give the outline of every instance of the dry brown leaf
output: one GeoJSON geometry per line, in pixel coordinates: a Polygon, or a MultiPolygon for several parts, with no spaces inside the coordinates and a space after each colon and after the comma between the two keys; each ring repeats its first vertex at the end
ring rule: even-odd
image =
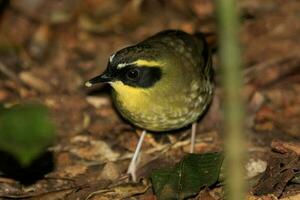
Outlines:
{"type": "Polygon", "coordinates": [[[108,180],[112,181],[117,179],[120,176],[121,172],[119,166],[113,162],[107,162],[101,171],[99,178],[100,179],[108,180]]]}
{"type": "Polygon", "coordinates": [[[118,158],[120,157],[120,153],[113,151],[109,145],[105,141],[99,140],[94,140],[93,138],[86,136],[77,136],[72,139],[72,142],[74,146],[70,148],[70,152],[75,155],[82,159],[89,160],[100,161],[104,162],[109,161],[114,161],[118,158]]]}
{"type": "Polygon", "coordinates": [[[211,195],[209,192],[209,189],[207,188],[203,189],[197,196],[196,198],[195,196],[195,200],[217,200],[212,196],[211,195]]]}
{"type": "Polygon", "coordinates": [[[266,170],[267,166],[267,162],[260,159],[255,159],[251,158],[251,160],[250,158],[246,165],[247,177],[248,178],[252,178],[262,173],[266,170]]]}
{"type": "Polygon", "coordinates": [[[272,153],[268,163],[267,169],[260,179],[258,183],[253,189],[253,194],[258,195],[274,194],[277,197],[281,196],[288,182],[294,178],[296,174],[296,172],[300,170],[300,157],[296,154],[293,152],[289,152],[284,154],[278,153],[272,153]]]}
{"type": "Polygon", "coordinates": [[[87,97],[86,98],[87,102],[96,108],[100,108],[104,106],[110,106],[111,104],[110,99],[108,97],[94,96],[89,96],[87,97]]]}
{"type": "Polygon", "coordinates": [[[300,193],[293,195],[282,198],[279,199],[281,200],[299,200],[300,198],[300,193]]]}
{"type": "Polygon", "coordinates": [[[36,31],[35,32],[30,43],[29,47],[29,51],[32,57],[33,57],[36,59],[43,59],[47,50],[48,50],[48,46],[50,41],[51,34],[50,27],[47,25],[40,25],[36,31]]]}
{"type": "Polygon", "coordinates": [[[259,196],[249,195],[247,195],[246,199],[249,200],[277,200],[279,199],[275,196],[271,194],[263,196],[261,196],[257,197],[259,196]]]}
{"type": "Polygon", "coordinates": [[[74,177],[78,175],[86,173],[87,169],[87,165],[79,164],[75,165],[66,166],[60,174],[59,172],[59,176],[62,177],[74,177]]]}
{"type": "Polygon", "coordinates": [[[290,142],[285,142],[277,140],[273,140],[271,144],[272,149],[281,153],[286,153],[291,152],[291,151],[295,153],[299,156],[300,156],[300,143],[290,142]]]}

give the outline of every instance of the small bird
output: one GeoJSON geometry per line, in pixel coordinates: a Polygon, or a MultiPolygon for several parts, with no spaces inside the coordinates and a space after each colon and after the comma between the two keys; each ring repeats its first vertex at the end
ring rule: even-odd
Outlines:
{"type": "Polygon", "coordinates": [[[178,129],[192,124],[191,144],[191,148],[190,152],[193,153],[194,147],[197,121],[201,115],[205,112],[212,100],[213,92],[213,72],[211,54],[208,46],[203,35],[199,33],[192,35],[179,30],[166,30],[156,34],[135,45],[124,48],[111,55],[108,61],[106,70],[100,75],[84,83],[88,88],[97,83],[109,83],[113,89],[112,94],[114,104],[121,115],[132,124],[144,130],[141,136],[127,172],[135,181],[137,160],[146,131],[155,132],[164,132],[178,129]]]}

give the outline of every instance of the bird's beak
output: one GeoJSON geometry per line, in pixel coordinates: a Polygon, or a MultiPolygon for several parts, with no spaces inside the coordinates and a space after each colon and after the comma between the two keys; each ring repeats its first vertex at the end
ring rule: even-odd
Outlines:
{"type": "Polygon", "coordinates": [[[105,72],[104,70],[104,73],[100,75],[93,78],[85,83],[85,86],[88,87],[92,87],[94,84],[99,83],[103,83],[112,81],[113,78],[111,74],[106,70],[105,72]]]}

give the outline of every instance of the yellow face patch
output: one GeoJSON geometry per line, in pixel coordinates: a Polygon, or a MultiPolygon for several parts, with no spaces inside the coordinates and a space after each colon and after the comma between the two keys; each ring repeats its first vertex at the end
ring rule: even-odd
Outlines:
{"type": "Polygon", "coordinates": [[[139,88],[134,87],[123,84],[121,81],[116,81],[110,83],[116,92],[118,96],[118,98],[121,102],[125,102],[128,109],[134,109],[140,106],[140,105],[143,101],[145,104],[145,100],[147,96],[146,94],[150,91],[146,91],[145,89],[139,88]]]}
{"type": "Polygon", "coordinates": [[[130,86],[126,85],[121,81],[110,82],[111,86],[117,91],[115,92],[126,95],[138,95],[141,91],[142,89],[141,88],[137,88],[130,86]]]}

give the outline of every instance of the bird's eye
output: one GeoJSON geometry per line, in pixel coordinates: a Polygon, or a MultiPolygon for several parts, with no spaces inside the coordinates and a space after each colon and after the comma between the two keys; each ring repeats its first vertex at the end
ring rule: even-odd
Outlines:
{"type": "Polygon", "coordinates": [[[139,76],[139,71],[136,69],[129,69],[131,70],[127,71],[126,76],[129,80],[137,80],[139,76]]]}

